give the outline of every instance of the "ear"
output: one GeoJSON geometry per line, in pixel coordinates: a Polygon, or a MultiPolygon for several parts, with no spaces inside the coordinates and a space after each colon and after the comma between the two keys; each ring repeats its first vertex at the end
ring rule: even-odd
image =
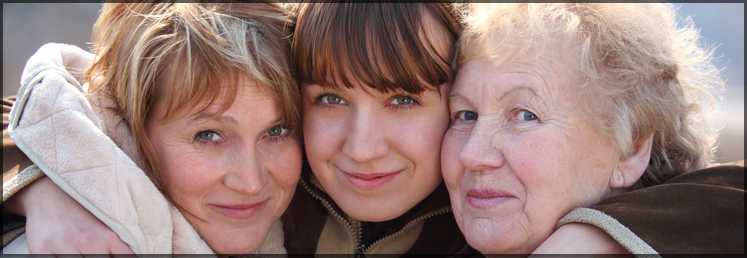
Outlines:
{"type": "Polygon", "coordinates": [[[645,137],[640,139],[634,146],[633,152],[630,156],[624,157],[620,161],[616,169],[614,170],[610,179],[610,188],[624,188],[633,185],[642,175],[645,171],[649,163],[651,155],[651,151],[653,143],[653,133],[645,137]]]}

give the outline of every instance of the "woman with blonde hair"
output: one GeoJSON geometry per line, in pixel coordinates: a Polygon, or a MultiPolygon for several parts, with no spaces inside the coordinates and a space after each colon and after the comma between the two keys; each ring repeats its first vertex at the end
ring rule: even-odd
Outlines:
{"type": "MultiPolygon", "coordinates": [[[[625,249],[617,251],[634,253],[715,252],[743,252],[743,166],[703,169],[709,166],[716,135],[704,116],[714,102],[710,92],[724,86],[718,70],[710,61],[710,53],[697,45],[698,35],[693,25],[677,26],[672,4],[490,4],[472,6],[461,39],[458,60],[459,71],[450,95],[451,124],[444,138],[442,150],[442,167],[457,222],[470,245],[483,253],[559,252],[542,246],[558,226],[570,223],[586,223],[598,226],[625,249]],[[683,215],[695,218],[692,225],[677,224],[683,215]],[[724,221],[720,231],[708,226],[716,221],[724,221]],[[667,225],[693,229],[701,231],[684,231],[667,225]],[[694,217],[693,209],[708,210],[694,217]],[[614,218],[633,223],[626,227],[614,218]],[[683,190],[682,183],[689,184],[690,189],[683,190]],[[597,210],[585,208],[597,204],[597,210]]],[[[579,250],[565,249],[575,254],[579,250]]]]}
{"type": "MultiPolygon", "coordinates": [[[[116,233],[101,236],[110,239],[122,239],[135,253],[284,253],[280,217],[292,198],[301,170],[301,150],[296,127],[300,120],[299,107],[300,94],[289,68],[289,19],[285,10],[276,4],[150,4],[106,3],[93,29],[94,57],[77,48],[53,44],[43,46],[26,66],[18,99],[10,113],[9,135],[34,164],[23,171],[26,182],[42,172],[58,186],[116,233]],[[87,59],[93,59],[82,79],[64,69],[70,63],[88,64],[87,59]]],[[[76,242],[37,246],[40,241],[28,240],[31,252],[48,252],[55,249],[70,253],[88,253],[92,250],[76,250],[76,242]]],[[[48,229],[35,225],[34,211],[27,211],[29,237],[48,229]]],[[[65,201],[66,195],[53,192],[36,192],[47,197],[35,201],[65,201]]],[[[24,250],[24,236],[4,248],[4,254],[24,250]]],[[[110,252],[127,252],[127,247],[112,245],[110,252]]],[[[16,204],[28,207],[28,198],[21,198],[16,204]]]]}

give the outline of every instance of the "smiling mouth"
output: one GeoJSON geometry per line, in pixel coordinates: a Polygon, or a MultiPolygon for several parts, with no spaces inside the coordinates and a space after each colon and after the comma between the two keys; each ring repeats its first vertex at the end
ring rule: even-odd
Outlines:
{"type": "Polygon", "coordinates": [[[236,219],[247,219],[253,217],[264,205],[268,200],[263,201],[251,204],[209,204],[209,206],[224,216],[236,219]]]}
{"type": "Polygon", "coordinates": [[[350,173],[340,169],[341,172],[350,183],[354,186],[358,188],[365,189],[374,189],[382,186],[391,181],[404,170],[394,171],[396,172],[376,173],[350,173]]]}
{"type": "Polygon", "coordinates": [[[500,191],[496,191],[491,189],[473,189],[468,192],[465,198],[470,205],[475,208],[488,208],[497,206],[515,197],[511,194],[507,192],[500,191]]]}

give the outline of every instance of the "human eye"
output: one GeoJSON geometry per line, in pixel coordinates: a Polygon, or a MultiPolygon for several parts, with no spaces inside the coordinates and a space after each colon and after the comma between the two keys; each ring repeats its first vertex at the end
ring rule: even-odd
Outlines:
{"type": "Polygon", "coordinates": [[[328,93],[324,93],[315,98],[314,103],[324,106],[341,105],[345,105],[348,103],[344,99],[339,96],[335,94],[328,93]]]}
{"type": "Polygon", "coordinates": [[[291,130],[287,126],[283,125],[276,125],[266,130],[265,137],[270,140],[273,141],[278,141],[284,139],[289,135],[291,130]]]}
{"type": "Polygon", "coordinates": [[[394,108],[410,108],[416,105],[420,105],[420,103],[413,97],[405,95],[397,95],[390,98],[388,105],[387,103],[387,105],[394,108]]]}
{"type": "Polygon", "coordinates": [[[517,121],[524,122],[539,121],[539,117],[534,113],[528,110],[524,109],[518,109],[513,112],[512,117],[511,119],[517,121]]]}
{"type": "Polygon", "coordinates": [[[194,141],[199,143],[208,144],[215,144],[219,143],[223,141],[223,137],[219,131],[215,130],[204,130],[197,132],[194,137],[194,141]]]}
{"type": "Polygon", "coordinates": [[[452,119],[454,122],[463,123],[473,123],[478,119],[478,115],[476,112],[468,110],[460,110],[455,113],[452,119]]]}

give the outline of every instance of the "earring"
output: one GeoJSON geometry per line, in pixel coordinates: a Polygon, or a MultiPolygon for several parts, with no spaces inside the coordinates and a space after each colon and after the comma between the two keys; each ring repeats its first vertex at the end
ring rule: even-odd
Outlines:
{"type": "Polygon", "coordinates": [[[612,178],[613,182],[612,186],[615,188],[619,188],[623,187],[624,183],[624,178],[621,172],[618,168],[619,167],[615,167],[612,172],[612,178]]]}

